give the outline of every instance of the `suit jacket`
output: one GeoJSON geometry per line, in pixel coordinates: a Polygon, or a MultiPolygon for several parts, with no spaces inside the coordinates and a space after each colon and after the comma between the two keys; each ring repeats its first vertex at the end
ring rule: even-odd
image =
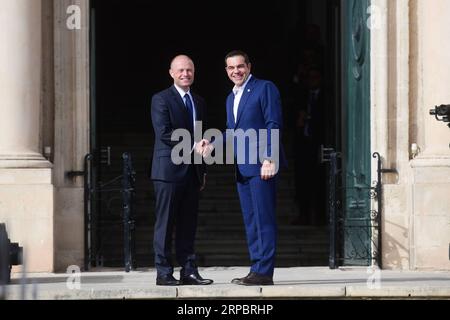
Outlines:
{"type": "Polygon", "coordinates": [[[234,138],[235,149],[235,158],[239,149],[245,153],[245,163],[238,165],[239,170],[242,175],[248,177],[259,176],[261,167],[260,154],[265,158],[271,158],[272,156],[270,151],[274,142],[270,138],[270,129],[280,129],[279,142],[279,159],[277,166],[286,166],[286,160],[283,147],[281,143],[282,116],[281,99],[280,94],[277,88],[272,82],[258,79],[252,76],[246,86],[241,98],[238,109],[237,120],[235,121],[233,112],[234,98],[234,94],[232,91],[226,100],[227,118],[227,128],[237,130],[242,129],[244,132],[250,129],[255,129],[257,140],[256,144],[251,142],[246,142],[244,148],[239,148],[234,138]],[[268,129],[267,144],[259,144],[259,129],[268,129]]]}
{"type": "MultiPolygon", "coordinates": [[[[152,163],[151,176],[151,180],[156,180],[170,182],[181,182],[188,177],[188,171],[190,166],[194,166],[200,184],[203,184],[203,175],[206,171],[206,167],[204,164],[198,165],[181,164],[177,165],[171,161],[171,154],[173,147],[177,145],[180,141],[172,141],[171,137],[174,130],[181,129],[189,130],[191,134],[191,145],[193,145],[194,134],[190,128],[191,119],[182,98],[174,86],[155,94],[152,98],[151,111],[152,122],[155,134],[155,140],[152,163]]],[[[204,121],[206,105],[202,98],[191,91],[194,102],[196,114],[196,121],[204,121]]]]}

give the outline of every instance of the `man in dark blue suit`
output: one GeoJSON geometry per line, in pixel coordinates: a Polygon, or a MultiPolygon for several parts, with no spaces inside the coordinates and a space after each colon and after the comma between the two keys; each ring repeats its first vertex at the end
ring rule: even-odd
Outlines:
{"type": "Polygon", "coordinates": [[[155,134],[155,140],[151,174],[151,178],[154,184],[156,203],[156,219],[154,231],[154,241],[155,263],[157,274],[156,285],[208,285],[214,281],[208,279],[204,279],[199,275],[194,250],[194,243],[197,224],[199,193],[204,187],[206,174],[205,166],[201,164],[187,163],[175,164],[171,156],[172,150],[181,141],[172,141],[172,133],[179,128],[189,131],[191,149],[188,158],[192,159],[193,151],[195,150],[194,135],[196,121],[204,121],[206,106],[204,100],[199,96],[193,93],[190,88],[194,80],[195,69],[194,64],[190,58],[184,55],[179,55],[172,60],[169,72],[174,81],[174,85],[167,89],[154,95],[152,99],[151,110],[152,122],[155,134]],[[173,277],[173,268],[171,256],[172,240],[172,233],[174,226],[176,233],[176,258],[181,268],[179,281],[173,277]]]}
{"type": "MultiPolygon", "coordinates": [[[[280,94],[277,88],[272,82],[255,78],[251,74],[251,64],[246,53],[239,51],[232,51],[225,57],[226,69],[229,78],[235,85],[226,101],[227,119],[227,129],[233,130],[234,150],[235,154],[237,187],[245,226],[249,253],[252,264],[250,272],[246,277],[233,279],[232,283],[243,285],[273,285],[273,279],[275,260],[277,231],[276,218],[276,188],[278,168],[286,164],[279,132],[282,127],[282,115],[280,94]],[[254,132],[255,141],[251,138],[243,144],[236,143],[238,131],[247,133],[254,132]],[[267,140],[261,139],[260,129],[267,132],[267,140]]],[[[203,155],[207,156],[218,142],[216,141],[204,147],[203,155]]],[[[226,133],[224,141],[230,138],[226,133]]]]}

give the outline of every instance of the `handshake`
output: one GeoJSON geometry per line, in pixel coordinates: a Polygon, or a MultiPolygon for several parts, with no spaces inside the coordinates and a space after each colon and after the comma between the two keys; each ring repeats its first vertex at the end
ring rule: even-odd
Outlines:
{"type": "Polygon", "coordinates": [[[200,141],[195,145],[195,150],[198,154],[202,155],[203,158],[209,157],[214,149],[214,146],[208,140],[204,139],[200,141]]]}

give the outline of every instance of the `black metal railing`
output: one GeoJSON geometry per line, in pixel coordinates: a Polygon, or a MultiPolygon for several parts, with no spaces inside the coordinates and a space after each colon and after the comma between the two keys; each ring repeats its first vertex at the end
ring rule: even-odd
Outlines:
{"type": "Polygon", "coordinates": [[[370,185],[360,184],[356,187],[345,186],[345,181],[350,178],[355,179],[348,173],[343,177],[344,172],[340,167],[341,154],[331,149],[322,149],[322,161],[328,163],[328,196],[328,214],[330,233],[330,243],[329,268],[335,269],[343,265],[371,265],[374,260],[378,266],[382,267],[382,220],[382,173],[395,173],[396,170],[382,168],[382,162],[380,154],[376,152],[371,156],[377,159],[377,180],[370,185]]]}
{"type": "Polygon", "coordinates": [[[92,167],[92,162],[93,158],[92,154],[86,154],[84,161],[84,212],[84,254],[84,269],[88,271],[91,267],[92,257],[92,227],[93,222],[91,209],[92,207],[91,199],[91,194],[95,189],[92,185],[93,180],[92,167]]]}
{"type": "Polygon", "coordinates": [[[331,152],[329,155],[329,173],[328,177],[329,181],[329,188],[328,211],[330,239],[330,244],[329,265],[330,269],[334,269],[338,268],[339,264],[338,237],[338,230],[337,199],[338,197],[336,192],[337,190],[338,166],[337,162],[339,154],[335,152],[331,152]]]}
{"type": "Polygon", "coordinates": [[[135,244],[134,240],[133,233],[135,229],[135,222],[132,216],[132,208],[135,191],[134,184],[135,186],[135,173],[133,169],[131,161],[131,157],[129,153],[124,153],[122,157],[123,159],[123,169],[122,186],[123,208],[123,219],[124,233],[123,237],[124,241],[124,261],[125,271],[128,272],[134,268],[135,268],[135,263],[133,260],[135,249],[135,244]]]}
{"type": "Polygon", "coordinates": [[[94,266],[103,266],[103,254],[102,256],[104,232],[102,230],[102,221],[106,218],[105,215],[111,212],[112,203],[118,200],[122,202],[121,218],[120,222],[123,226],[123,243],[124,265],[125,271],[128,272],[136,268],[134,234],[135,226],[135,222],[133,218],[133,206],[135,191],[135,172],[132,165],[131,155],[128,153],[122,153],[123,167],[122,174],[110,180],[105,183],[97,182],[96,175],[96,160],[93,154],[86,154],[84,162],[84,172],[70,173],[68,175],[84,175],[84,181],[85,243],[85,258],[84,269],[88,270],[94,266]]]}

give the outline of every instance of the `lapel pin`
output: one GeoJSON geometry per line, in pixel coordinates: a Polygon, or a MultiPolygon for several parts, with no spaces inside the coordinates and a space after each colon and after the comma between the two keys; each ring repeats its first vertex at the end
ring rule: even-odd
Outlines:
{"type": "Polygon", "coordinates": [[[251,89],[248,89],[247,92],[251,92],[251,89]]]}

